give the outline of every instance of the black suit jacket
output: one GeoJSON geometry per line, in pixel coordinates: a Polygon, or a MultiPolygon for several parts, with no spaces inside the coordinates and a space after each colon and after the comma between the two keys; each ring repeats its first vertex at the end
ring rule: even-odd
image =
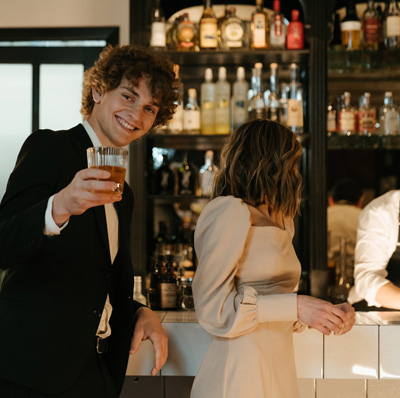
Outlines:
{"type": "Polygon", "coordinates": [[[133,272],[129,251],[130,225],[133,206],[133,193],[125,183],[122,201],[116,206],[119,219],[119,251],[113,265],[110,259],[104,206],[95,207],[78,216],[72,216],[67,226],[59,236],[47,237],[43,235],[45,211],[49,197],[58,192],[70,183],[78,170],[87,168],[86,149],[92,144],[83,126],[79,125],[67,131],[39,130],[30,135],[22,147],[14,170],[10,177],[5,195],[0,206],[0,268],[8,270],[0,291],[0,378],[7,379],[45,393],[57,394],[67,389],[77,378],[92,347],[108,292],[112,306],[110,348],[105,358],[118,390],[122,388],[134,325],[134,315],[140,304],[132,300],[133,272]]]}

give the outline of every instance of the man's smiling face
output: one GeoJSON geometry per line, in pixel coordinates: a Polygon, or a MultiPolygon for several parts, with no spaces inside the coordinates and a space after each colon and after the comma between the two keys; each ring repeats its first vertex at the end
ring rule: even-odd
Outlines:
{"type": "Polygon", "coordinates": [[[95,103],[93,110],[88,120],[101,142],[105,146],[124,146],[144,135],[153,126],[159,107],[157,101],[153,97],[146,78],[140,78],[136,87],[124,77],[118,87],[103,94],[93,89],[93,96],[95,103]]]}

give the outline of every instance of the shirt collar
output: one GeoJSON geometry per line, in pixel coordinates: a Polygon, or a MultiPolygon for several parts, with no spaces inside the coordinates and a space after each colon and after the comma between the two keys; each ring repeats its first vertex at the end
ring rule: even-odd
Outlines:
{"type": "Polygon", "coordinates": [[[86,131],[89,137],[92,142],[93,146],[102,146],[101,142],[93,129],[90,124],[87,120],[83,120],[82,124],[86,131]]]}

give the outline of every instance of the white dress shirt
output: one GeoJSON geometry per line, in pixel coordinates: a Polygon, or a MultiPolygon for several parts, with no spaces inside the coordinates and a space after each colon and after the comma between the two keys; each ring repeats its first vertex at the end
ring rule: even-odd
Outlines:
{"type": "MultiPolygon", "coordinates": [[[[118,239],[118,217],[113,204],[106,204],[105,209],[107,225],[107,229],[109,242],[111,262],[113,263],[118,251],[119,246],[118,239]]],[[[59,235],[64,228],[68,225],[68,221],[60,227],[56,224],[52,216],[52,206],[54,195],[49,198],[45,214],[45,220],[44,235],[59,235]]],[[[104,338],[108,337],[111,333],[111,329],[109,323],[112,311],[112,307],[109,298],[108,294],[98,329],[96,334],[104,338]]],[[[84,120],[82,124],[84,127],[92,142],[93,146],[102,146],[102,145],[96,134],[90,125],[88,121],[84,120]]]]}
{"type": "Polygon", "coordinates": [[[397,245],[399,229],[399,212],[400,190],[392,190],[370,202],[364,209],[359,218],[359,224],[357,232],[357,241],[355,251],[355,266],[354,273],[355,283],[350,291],[348,299],[349,303],[354,303],[364,299],[367,301],[369,306],[382,307],[375,299],[377,292],[384,284],[388,283],[386,267],[397,245]]]}

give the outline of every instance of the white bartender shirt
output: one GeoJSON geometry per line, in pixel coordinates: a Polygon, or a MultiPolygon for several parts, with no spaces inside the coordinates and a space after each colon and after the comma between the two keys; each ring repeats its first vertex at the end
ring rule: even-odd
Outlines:
{"type": "Polygon", "coordinates": [[[386,278],[387,274],[386,267],[392,255],[396,248],[399,230],[399,212],[400,190],[392,190],[370,202],[363,210],[359,218],[359,223],[357,233],[357,241],[355,251],[355,258],[354,275],[355,283],[350,291],[348,299],[349,303],[354,303],[364,299],[372,306],[381,307],[381,305],[375,301],[376,294],[380,287],[389,282],[386,278]]]}
{"type": "MultiPolygon", "coordinates": [[[[113,204],[106,204],[105,207],[108,234],[110,251],[111,261],[113,263],[119,248],[118,241],[118,217],[113,204]]],[[[49,198],[49,199],[45,215],[45,222],[44,235],[59,235],[61,231],[68,225],[68,221],[59,228],[54,221],[52,215],[52,204],[54,195],[49,198]]],[[[100,336],[104,339],[111,335],[111,329],[109,323],[112,311],[112,307],[109,298],[108,294],[105,305],[96,335],[100,336]]],[[[96,134],[88,122],[86,120],[82,123],[94,146],[102,146],[102,145],[96,134]]]]}

